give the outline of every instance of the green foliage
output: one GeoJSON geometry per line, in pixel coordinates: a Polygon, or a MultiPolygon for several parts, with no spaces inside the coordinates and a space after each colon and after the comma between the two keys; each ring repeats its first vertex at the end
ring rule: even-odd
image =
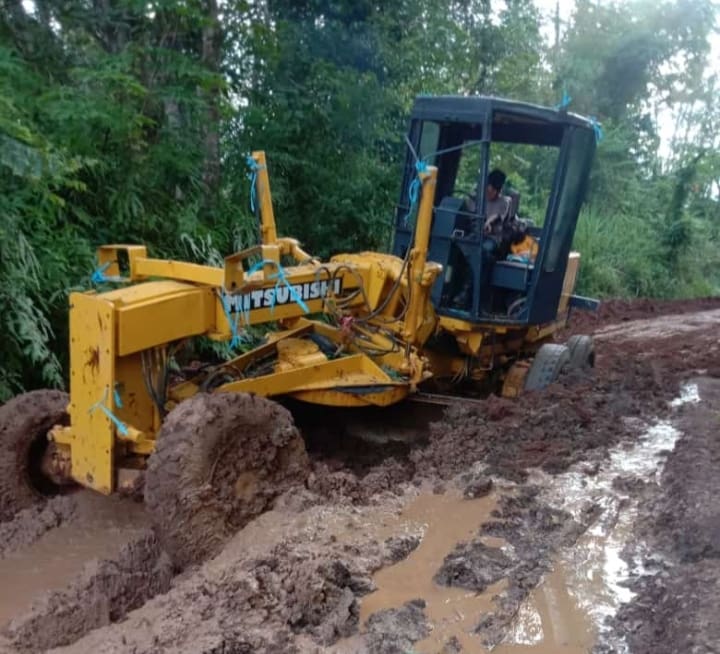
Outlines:
{"type": "MultiPolygon", "coordinates": [[[[407,110],[416,94],[484,93],[553,105],[566,88],[573,99],[569,109],[599,117],[606,134],[597,154],[587,206],[575,239],[583,255],[580,284],[586,294],[668,296],[717,292],[720,179],[720,120],[716,77],[708,72],[708,41],[718,10],[711,0],[635,0],[613,3],[578,0],[571,21],[558,27],[558,42],[546,44],[541,35],[541,18],[532,0],[395,1],[313,0],[191,0],[78,2],[57,0],[28,3],[11,0],[0,16],[0,326],[6,336],[0,346],[0,401],[23,388],[62,384],[66,360],[68,291],[88,286],[95,246],[109,242],[145,242],[154,254],[219,264],[225,254],[256,242],[258,226],[248,207],[247,153],[260,148],[268,152],[278,228],[318,255],[386,247],[399,188],[407,110]],[[656,112],[671,109],[679,125],[669,159],[659,158],[656,112]]],[[[503,167],[522,196],[524,212],[540,223],[555,161],[554,153],[530,148],[492,146],[493,164],[503,167]]]]}

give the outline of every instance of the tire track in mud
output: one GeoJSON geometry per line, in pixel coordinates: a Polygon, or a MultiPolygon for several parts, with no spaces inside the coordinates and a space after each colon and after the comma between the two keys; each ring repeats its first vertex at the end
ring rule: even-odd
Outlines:
{"type": "MultiPolygon", "coordinates": [[[[681,381],[698,370],[720,371],[716,326],[703,322],[691,333],[664,333],[647,342],[639,329],[634,335],[642,340],[606,339],[600,344],[596,375],[553,387],[547,394],[531,394],[518,403],[490,397],[482,408],[452,408],[426,435],[428,445],[412,448],[402,444],[377,445],[383,456],[374,456],[368,449],[336,451],[316,456],[308,485],[283,496],[277,510],[265,515],[238,533],[218,557],[172,581],[170,569],[146,524],[119,528],[112,546],[100,545],[87,554],[65,582],[36,599],[33,609],[18,611],[3,632],[7,643],[22,652],[39,651],[65,645],[64,652],[245,652],[342,651],[332,644],[352,635],[360,641],[354,652],[393,652],[386,635],[398,621],[379,619],[366,631],[359,621],[362,598],[373,590],[373,572],[408,555],[422,541],[422,525],[406,525],[395,532],[387,527],[418,494],[417,484],[440,493],[479,460],[488,474],[524,488],[529,470],[538,467],[553,475],[576,463],[591,473],[602,463],[610,446],[634,434],[618,424],[617,415],[636,415],[651,419],[665,412],[681,381]]],[[[77,523],[76,509],[56,499],[0,528],[0,549],[5,541],[8,557],[41,544],[54,533],[77,523]]],[[[501,505],[498,517],[501,522],[517,520],[517,507],[501,505]]],[[[540,535],[533,547],[551,552],[548,538],[540,535]]],[[[424,630],[410,629],[410,643],[423,637],[424,630]]],[[[427,612],[417,605],[405,613],[424,616],[427,612]]],[[[529,587],[538,580],[534,573],[522,582],[529,587]]],[[[113,499],[97,497],[103,504],[113,499]]],[[[530,504],[522,510],[538,510],[530,504]]]]}
{"type": "Polygon", "coordinates": [[[0,523],[0,560],[14,551],[30,545],[40,538],[48,531],[59,526],[73,517],[77,509],[77,503],[74,497],[70,495],[66,496],[53,497],[46,502],[23,510],[16,514],[11,520],[0,523]]]}
{"type": "Polygon", "coordinates": [[[4,584],[0,603],[0,624],[3,636],[19,652],[36,652],[73,641],[89,631],[121,617],[129,610],[141,605],[150,597],[169,588],[172,575],[170,564],[160,550],[142,505],[119,497],[106,498],[88,491],[79,491],[71,495],[52,499],[41,508],[24,510],[12,521],[3,525],[3,533],[9,536],[4,558],[0,559],[0,578],[4,584]]]}

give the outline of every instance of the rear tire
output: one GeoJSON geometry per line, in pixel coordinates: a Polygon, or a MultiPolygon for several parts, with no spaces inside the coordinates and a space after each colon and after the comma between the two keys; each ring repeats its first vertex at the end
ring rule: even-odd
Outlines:
{"type": "Polygon", "coordinates": [[[557,381],[560,375],[570,365],[570,352],[566,345],[546,343],[539,348],[533,360],[526,377],[524,389],[527,391],[535,391],[543,389],[557,381]]]}
{"type": "Polygon", "coordinates": [[[183,402],[168,414],[159,433],[155,451],[149,459],[145,483],[145,499],[161,544],[177,567],[182,568],[201,561],[217,553],[231,536],[253,518],[271,507],[276,497],[294,485],[304,483],[310,469],[303,441],[288,411],[273,401],[258,396],[235,393],[205,394],[201,393],[183,402]]]}
{"type": "Polygon", "coordinates": [[[588,369],[594,367],[595,363],[595,355],[594,342],[591,336],[587,335],[574,335],[569,338],[567,342],[567,346],[570,353],[570,363],[569,365],[571,369],[588,369]]]}
{"type": "Polygon", "coordinates": [[[68,425],[67,407],[70,399],[66,393],[55,390],[37,390],[17,396],[0,407],[0,522],[11,519],[17,512],[41,501],[43,497],[56,494],[60,488],[41,473],[40,467],[45,450],[48,446],[47,432],[56,425],[68,425]]]}

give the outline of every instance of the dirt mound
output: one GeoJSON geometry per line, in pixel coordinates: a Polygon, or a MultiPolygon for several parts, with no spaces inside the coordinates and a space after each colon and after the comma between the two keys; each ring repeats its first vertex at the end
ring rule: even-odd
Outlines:
{"type": "Polygon", "coordinates": [[[513,566],[513,561],[500,548],[490,547],[478,541],[467,543],[461,543],[445,559],[440,569],[435,575],[434,580],[441,585],[465,588],[482,592],[491,585],[507,576],[508,572],[513,566]]]}

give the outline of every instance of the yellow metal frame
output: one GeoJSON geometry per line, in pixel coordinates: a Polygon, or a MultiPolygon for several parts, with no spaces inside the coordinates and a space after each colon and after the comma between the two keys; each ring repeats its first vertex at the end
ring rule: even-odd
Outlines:
{"type": "MultiPolygon", "coordinates": [[[[284,395],[319,404],[341,406],[384,406],[402,400],[430,375],[482,379],[493,366],[510,364],[515,356],[548,338],[566,318],[567,304],[577,273],[577,259],[571,255],[558,322],[538,328],[520,329],[477,324],[436,315],[430,299],[431,286],[442,271],[440,265],[427,261],[437,170],[434,166],[420,174],[422,186],[414,240],[406,260],[390,255],[371,252],[338,255],[323,264],[303,250],[296,240],[277,236],[265,154],[255,151],[261,243],[227,257],[222,268],[148,257],[145,246],[120,244],[106,245],[97,250],[99,266],[120,287],[104,293],[73,293],[70,298],[70,426],[52,430],[51,438],[70,449],[73,479],[106,494],[116,489],[118,468],[134,467],[152,452],[165,411],[205,388],[215,392],[250,392],[266,396],[284,395]],[[228,342],[241,328],[273,323],[265,343],[219,366],[214,373],[232,372],[233,381],[210,387],[207,373],[169,386],[166,397],[155,397],[153,381],[166,374],[168,350],[182,340],[199,335],[228,342]],[[460,356],[426,350],[426,341],[440,330],[454,335],[460,356]],[[271,360],[273,369],[258,373],[256,366],[271,360]],[[312,317],[315,313],[333,316],[332,324],[312,317]]],[[[518,385],[509,379],[508,390],[518,385]]]]}
{"type": "Polygon", "coordinates": [[[435,328],[437,322],[428,299],[429,289],[441,268],[426,261],[436,173],[434,167],[422,175],[422,194],[417,219],[417,234],[404,275],[402,261],[390,255],[345,256],[322,264],[303,250],[295,239],[277,237],[264,152],[252,153],[257,167],[257,190],[261,219],[261,244],[227,257],[222,268],[148,257],[144,246],[116,244],[99,247],[98,262],[105,275],[121,285],[113,291],[71,294],[70,331],[71,385],[70,426],[53,430],[51,438],[70,448],[73,479],[106,494],[116,489],[116,470],[121,462],[150,454],[165,411],[201,389],[200,380],[183,382],[170,388],[163,407],[157,406],[145,384],[162,374],[169,345],[197,335],[228,341],[238,328],[271,323],[285,325],[262,346],[225,364],[243,372],[257,359],[271,352],[279,360],[272,373],[240,379],[213,389],[217,392],[251,392],[267,396],[292,395],[305,401],[342,406],[385,405],[400,401],[427,376],[427,361],[416,350],[435,328]],[[340,300],[347,323],[332,325],[308,317],[334,309],[340,300]],[[335,345],[334,357],[324,353],[312,342],[298,338],[313,331],[335,345]],[[383,306],[390,288],[396,296],[383,306]],[[248,266],[253,257],[260,260],[259,266],[248,266]],[[288,257],[294,263],[286,267],[280,266],[288,257]]]}

